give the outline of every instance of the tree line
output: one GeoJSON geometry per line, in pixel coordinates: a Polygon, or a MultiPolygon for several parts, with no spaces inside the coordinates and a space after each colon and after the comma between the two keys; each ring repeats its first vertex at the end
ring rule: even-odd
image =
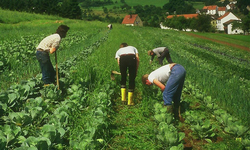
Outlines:
{"type": "Polygon", "coordinates": [[[78,5],[78,0],[0,0],[0,6],[2,9],[6,9],[14,11],[22,11],[32,13],[42,14],[55,15],[66,18],[75,19],[81,19],[81,15],[82,13],[80,8],[78,5]]]}
{"type": "MultiPolygon", "coordinates": [[[[146,6],[139,5],[131,7],[127,4],[125,0],[119,0],[123,4],[119,7],[115,6],[111,9],[107,9],[104,5],[110,5],[114,3],[112,0],[54,0],[53,1],[49,0],[0,0],[0,7],[4,9],[34,13],[53,15],[55,15],[66,18],[75,19],[81,19],[91,21],[96,20],[108,22],[113,23],[122,23],[123,18],[111,16],[110,13],[115,13],[138,14],[143,22],[144,26],[159,27],[161,23],[169,27],[178,29],[182,30],[187,28],[195,30],[207,32],[211,32],[215,31],[215,30],[210,23],[211,19],[208,15],[199,15],[197,19],[186,19],[183,17],[175,17],[171,19],[166,20],[167,15],[182,14],[192,14],[196,13],[196,9],[191,5],[191,2],[204,2],[205,5],[212,5],[225,6],[229,4],[229,0],[226,0],[222,3],[217,0],[169,0],[169,2],[165,4],[161,7],[157,7],[153,5],[144,5],[146,6]],[[91,7],[99,7],[103,5],[103,11],[106,15],[105,17],[101,17],[95,14],[91,7]]],[[[249,15],[246,15],[250,12],[246,8],[247,5],[250,5],[250,0],[237,0],[236,6],[238,7],[237,11],[245,14],[242,20],[243,24],[239,24],[236,26],[242,26],[243,29],[247,31],[249,30],[249,15]]]]}

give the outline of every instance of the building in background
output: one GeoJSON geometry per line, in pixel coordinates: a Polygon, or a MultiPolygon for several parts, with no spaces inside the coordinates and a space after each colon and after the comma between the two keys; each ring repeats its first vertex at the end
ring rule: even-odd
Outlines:
{"type": "Polygon", "coordinates": [[[142,21],[138,15],[139,14],[134,14],[132,15],[131,13],[130,15],[126,15],[123,20],[122,23],[123,24],[129,26],[143,26],[143,22],[142,21]]]}

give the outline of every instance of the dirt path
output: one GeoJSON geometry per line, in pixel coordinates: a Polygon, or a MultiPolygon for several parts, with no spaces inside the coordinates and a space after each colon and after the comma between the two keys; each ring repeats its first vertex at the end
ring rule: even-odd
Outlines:
{"type": "Polygon", "coordinates": [[[206,37],[199,35],[193,34],[195,33],[185,32],[186,34],[191,36],[204,39],[219,43],[230,46],[244,50],[250,52],[250,48],[243,46],[231,43],[230,43],[223,41],[218,40],[206,37]]]}

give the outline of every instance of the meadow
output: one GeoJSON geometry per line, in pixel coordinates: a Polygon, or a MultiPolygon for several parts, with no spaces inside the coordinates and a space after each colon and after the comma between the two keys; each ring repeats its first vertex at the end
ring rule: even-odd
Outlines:
{"type": "MultiPolygon", "coordinates": [[[[162,7],[170,1],[168,0],[164,1],[160,0],[156,0],[152,1],[148,0],[136,0],[138,1],[130,0],[125,0],[126,4],[127,4],[132,7],[134,6],[141,5],[145,6],[146,5],[153,5],[157,7],[162,7]]],[[[124,4],[120,2],[122,1],[113,0],[114,3],[111,5],[106,5],[105,7],[109,9],[113,9],[113,7],[119,7],[123,5],[124,5],[124,4]]],[[[202,9],[204,7],[204,3],[200,2],[190,2],[196,10],[197,9],[202,9]]],[[[93,9],[95,11],[101,11],[104,9],[101,7],[94,7],[90,8],[93,9]]]]}
{"type": "MultiPolygon", "coordinates": [[[[18,17],[25,18],[18,23],[6,22],[0,24],[0,29],[5,32],[1,35],[0,50],[1,66],[0,79],[1,90],[0,97],[0,110],[1,114],[0,125],[0,149],[72,149],[174,149],[232,149],[241,150],[250,148],[250,136],[249,125],[250,105],[249,101],[250,93],[249,70],[250,54],[246,51],[202,39],[198,39],[181,32],[148,27],[127,27],[120,24],[113,24],[113,29],[108,31],[106,22],[72,20],[48,16],[37,17],[31,20],[24,14],[16,12],[18,17]],[[146,51],[159,46],[165,46],[169,47],[172,60],[184,66],[187,72],[186,79],[181,101],[182,115],[186,121],[182,122],[174,120],[172,115],[165,113],[166,109],[162,105],[162,93],[155,87],[146,87],[141,82],[141,76],[159,67],[159,63],[155,60],[151,66],[149,62],[150,58],[146,51]],[[42,38],[53,33],[60,24],[58,20],[70,27],[67,37],[63,40],[57,53],[59,70],[60,90],[55,86],[43,87],[39,65],[35,57],[36,47],[42,38]],[[120,78],[118,74],[113,82],[109,77],[112,70],[120,71],[115,58],[115,54],[121,42],[126,42],[130,45],[134,46],[139,50],[140,64],[136,80],[135,99],[135,106],[124,105],[120,100],[120,78]]],[[[226,36],[233,42],[238,42],[239,38],[232,36],[226,36]]],[[[52,62],[55,66],[54,55],[51,55],[52,62]]],[[[5,13],[14,13],[6,11],[5,13]]]]}

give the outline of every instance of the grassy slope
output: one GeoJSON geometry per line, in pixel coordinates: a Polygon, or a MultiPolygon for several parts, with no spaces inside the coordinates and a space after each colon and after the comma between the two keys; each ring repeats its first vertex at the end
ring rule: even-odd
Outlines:
{"type": "MultiPolygon", "coordinates": [[[[143,5],[143,6],[148,5],[154,5],[158,7],[161,7],[169,2],[169,0],[164,0],[166,1],[160,0],[153,0],[155,1],[149,0],[125,0],[126,4],[128,4],[130,6],[143,5]]],[[[121,2],[117,0],[113,0],[114,4],[113,5],[109,5],[105,6],[106,8],[111,9],[115,6],[118,7],[123,5],[123,3],[121,3],[121,2]]],[[[204,4],[205,3],[199,2],[191,2],[191,4],[192,4],[194,8],[199,9],[203,8],[204,4]]],[[[102,10],[102,7],[94,7],[96,8],[92,8],[95,10],[102,10]]]]}
{"type": "Polygon", "coordinates": [[[199,33],[197,32],[193,34],[195,34],[200,35],[214,39],[216,39],[222,41],[228,42],[230,43],[234,43],[242,46],[249,47],[250,47],[250,40],[249,36],[245,35],[232,35],[215,33],[199,33]]]}

